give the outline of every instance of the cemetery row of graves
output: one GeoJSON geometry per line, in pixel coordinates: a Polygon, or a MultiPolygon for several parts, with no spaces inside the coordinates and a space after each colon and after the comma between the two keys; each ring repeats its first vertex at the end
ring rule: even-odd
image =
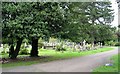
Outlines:
{"type": "MultiPolygon", "coordinates": [[[[61,52],[66,51],[73,51],[76,52],[74,51],[78,52],[90,50],[95,50],[99,48],[103,47],[102,43],[99,42],[95,44],[90,44],[85,41],[85,40],[82,42],[78,43],[66,41],[64,40],[60,41],[56,39],[53,40],[55,41],[51,41],[47,42],[43,41],[39,43],[38,44],[38,48],[41,49],[42,48],[43,49],[50,50],[63,51],[61,52]],[[69,49],[71,50],[66,50],[69,49]]],[[[22,42],[21,50],[20,54],[26,55],[24,54],[29,54],[32,47],[31,45],[26,42],[24,42],[23,44],[22,42]]],[[[2,50],[0,52],[1,53],[5,54],[3,53],[9,53],[9,48],[11,47],[7,44],[1,44],[0,50],[1,48],[2,50]]]]}
{"type": "MultiPolygon", "coordinates": [[[[40,38],[38,44],[38,49],[51,50],[59,51],[64,52],[64,51],[79,52],[92,50],[96,50],[103,47],[103,46],[108,46],[108,44],[106,45],[107,44],[103,45],[103,43],[101,42],[97,42],[96,44],[94,43],[89,43],[85,40],[84,40],[80,42],[79,42],[75,43],[77,42],[72,42],[68,40],[61,40],[53,38],[49,38],[51,39],[49,41],[45,41],[40,38]]],[[[24,40],[21,46],[19,54],[22,55],[26,55],[30,54],[32,47],[30,43],[27,43],[29,42],[25,40],[25,42],[24,40]]],[[[0,49],[1,49],[0,51],[0,55],[3,54],[1,55],[8,54],[9,54],[10,50],[9,51],[10,47],[9,44],[1,44],[0,49]]],[[[110,44],[109,44],[110,47],[112,45],[110,44]]]]}

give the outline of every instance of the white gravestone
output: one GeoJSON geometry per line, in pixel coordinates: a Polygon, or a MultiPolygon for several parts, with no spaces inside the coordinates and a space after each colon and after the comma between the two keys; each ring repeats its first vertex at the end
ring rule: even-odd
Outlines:
{"type": "Polygon", "coordinates": [[[83,44],[83,50],[86,50],[86,46],[84,45],[86,45],[86,41],[84,39],[83,44]]]}

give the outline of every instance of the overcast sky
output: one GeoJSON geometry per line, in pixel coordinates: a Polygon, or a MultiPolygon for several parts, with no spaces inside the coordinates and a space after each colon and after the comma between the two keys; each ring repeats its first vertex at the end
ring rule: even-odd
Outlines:
{"type": "Polygon", "coordinates": [[[118,7],[117,2],[114,1],[116,0],[110,0],[112,3],[112,7],[114,10],[115,14],[113,15],[115,15],[114,20],[111,24],[113,26],[118,26],[118,7]]]}

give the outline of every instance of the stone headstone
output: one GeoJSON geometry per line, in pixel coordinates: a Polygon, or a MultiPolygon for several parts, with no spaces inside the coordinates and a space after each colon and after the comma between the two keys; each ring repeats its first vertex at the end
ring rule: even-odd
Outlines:
{"type": "Polygon", "coordinates": [[[100,45],[101,48],[103,46],[101,42],[100,45]]]}
{"type": "Polygon", "coordinates": [[[84,39],[83,44],[84,47],[86,43],[86,42],[84,39]]]}
{"type": "Polygon", "coordinates": [[[83,44],[83,50],[86,50],[86,41],[84,39],[83,44]]]}

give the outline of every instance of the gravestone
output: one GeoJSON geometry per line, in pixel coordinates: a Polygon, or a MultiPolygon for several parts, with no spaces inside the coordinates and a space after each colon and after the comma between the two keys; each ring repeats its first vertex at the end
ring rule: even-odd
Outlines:
{"type": "Polygon", "coordinates": [[[100,43],[100,47],[104,46],[102,45],[104,44],[100,43]]]}
{"type": "Polygon", "coordinates": [[[99,41],[98,43],[98,47],[100,48],[101,47],[101,43],[99,41]]]}
{"type": "Polygon", "coordinates": [[[0,54],[3,50],[3,44],[1,44],[0,50],[0,54]]]}
{"type": "Polygon", "coordinates": [[[86,41],[84,39],[83,44],[83,51],[86,50],[86,41]]]}

